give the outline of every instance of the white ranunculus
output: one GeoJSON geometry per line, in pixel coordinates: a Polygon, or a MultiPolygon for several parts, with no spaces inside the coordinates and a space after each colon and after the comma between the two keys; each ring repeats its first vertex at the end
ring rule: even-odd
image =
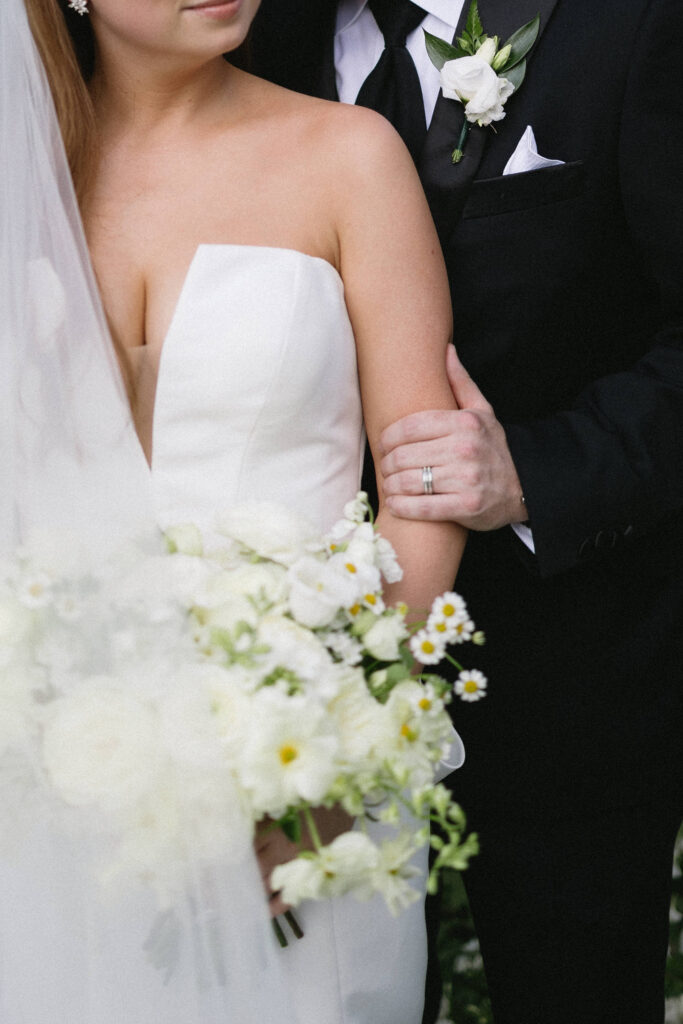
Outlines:
{"type": "Polygon", "coordinates": [[[403,617],[396,614],[388,614],[380,617],[363,636],[363,645],[372,656],[382,661],[397,661],[400,656],[399,644],[408,635],[403,617]]]}
{"type": "Polygon", "coordinates": [[[465,104],[465,114],[468,121],[483,126],[502,119],[505,115],[503,105],[514,91],[514,87],[507,79],[498,76],[487,61],[476,55],[459,58],[445,63],[441,70],[441,83],[443,94],[446,98],[457,100],[465,104]]]}
{"type": "Polygon", "coordinates": [[[105,677],[98,677],[67,697],[55,702],[52,715],[45,727],[43,742],[43,761],[53,784],[65,801],[75,806],[97,803],[115,807],[133,803],[155,782],[160,770],[160,761],[156,721],[151,711],[133,696],[116,690],[114,682],[105,677]]]}

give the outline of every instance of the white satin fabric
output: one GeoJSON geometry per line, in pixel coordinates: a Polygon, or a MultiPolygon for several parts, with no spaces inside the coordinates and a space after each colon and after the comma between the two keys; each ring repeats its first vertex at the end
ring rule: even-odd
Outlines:
{"type": "MultiPolygon", "coordinates": [[[[156,394],[152,469],[153,493],[161,522],[198,521],[209,527],[219,509],[248,499],[278,501],[304,514],[321,529],[331,526],[359,485],[364,440],[354,340],[345,305],[341,278],[329,263],[293,250],[229,245],[202,245],[192,261],[164,345],[156,394]]],[[[306,936],[281,952],[299,1024],[420,1024],[427,953],[422,901],[393,919],[380,897],[366,904],[349,897],[328,902],[305,904],[296,912],[306,936]]],[[[424,878],[426,851],[422,851],[420,867],[424,878]]]]}

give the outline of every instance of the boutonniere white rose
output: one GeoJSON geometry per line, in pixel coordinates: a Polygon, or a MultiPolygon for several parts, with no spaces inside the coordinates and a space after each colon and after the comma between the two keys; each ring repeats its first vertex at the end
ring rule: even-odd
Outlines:
{"type": "Polygon", "coordinates": [[[526,56],[536,41],[540,25],[540,15],[518,30],[500,47],[498,35],[491,36],[485,33],[479,16],[477,0],[472,0],[464,32],[453,44],[425,32],[425,41],[429,57],[440,72],[442,93],[445,97],[463,103],[465,108],[465,119],[460,137],[452,155],[453,163],[461,161],[470,127],[475,123],[483,127],[505,118],[504,104],[521,85],[526,73],[526,56]]]}

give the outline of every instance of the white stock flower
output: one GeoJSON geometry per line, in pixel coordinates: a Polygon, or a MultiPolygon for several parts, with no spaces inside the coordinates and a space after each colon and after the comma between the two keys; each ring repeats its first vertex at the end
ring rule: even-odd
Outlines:
{"type": "Polygon", "coordinates": [[[376,556],[378,566],[384,578],[389,583],[399,582],[403,576],[403,572],[399,564],[393,547],[389,541],[384,537],[378,536],[376,539],[376,556]]]}
{"type": "Polygon", "coordinates": [[[159,775],[160,766],[157,723],[153,714],[141,701],[114,689],[115,681],[107,677],[93,678],[78,690],[54,703],[51,716],[45,727],[43,741],[43,759],[52,783],[66,802],[77,806],[93,803],[121,806],[138,800],[159,775]]]}
{"type": "Polygon", "coordinates": [[[459,675],[455,685],[455,692],[463,701],[470,702],[474,702],[483,698],[486,694],[487,685],[487,680],[483,673],[477,670],[463,670],[459,675]]]}
{"type": "Polygon", "coordinates": [[[349,666],[353,666],[357,665],[362,661],[363,653],[362,647],[358,640],[345,631],[334,631],[321,635],[321,638],[330,651],[345,664],[349,666]]]}
{"type": "Polygon", "coordinates": [[[318,550],[321,546],[318,532],[306,519],[277,504],[265,502],[254,502],[241,505],[222,513],[219,518],[217,528],[219,532],[239,542],[259,555],[287,566],[291,565],[311,549],[318,550]]]}
{"type": "Polygon", "coordinates": [[[329,723],[320,707],[309,700],[296,697],[287,697],[273,686],[257,691],[252,700],[253,726],[244,743],[238,771],[241,781],[250,793],[254,805],[257,810],[277,818],[290,805],[303,800],[319,806],[334,781],[338,770],[335,759],[339,742],[329,731],[329,723]]]}
{"type": "Polygon", "coordinates": [[[355,524],[363,522],[365,519],[367,511],[367,492],[360,491],[353,500],[346,503],[343,510],[344,518],[355,524]]]}
{"type": "Polygon", "coordinates": [[[390,613],[380,617],[363,636],[363,645],[372,656],[382,661],[397,661],[400,656],[400,643],[407,637],[407,629],[402,616],[398,614],[390,613]]]}
{"type": "Polygon", "coordinates": [[[483,126],[489,125],[492,121],[498,121],[506,116],[502,106],[514,91],[514,87],[505,77],[499,77],[487,61],[478,55],[466,56],[445,63],[441,70],[440,77],[443,95],[447,98],[457,100],[465,104],[465,114],[468,121],[483,126]]]}

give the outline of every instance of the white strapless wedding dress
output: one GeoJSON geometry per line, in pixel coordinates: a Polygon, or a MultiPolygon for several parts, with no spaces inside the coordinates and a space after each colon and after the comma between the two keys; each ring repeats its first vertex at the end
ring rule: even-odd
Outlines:
{"type": "MultiPolygon", "coordinates": [[[[358,489],[364,443],[355,346],[339,275],[328,262],[293,250],[237,245],[200,245],[191,263],[163,347],[155,404],[152,471],[154,497],[161,525],[194,520],[210,530],[215,514],[224,507],[249,500],[273,500],[304,514],[321,528],[329,528],[358,489]]],[[[296,1024],[420,1024],[427,949],[422,905],[419,901],[394,920],[379,897],[365,904],[345,897],[330,902],[305,904],[296,912],[306,936],[281,952],[296,1011],[296,1024]]]]}

